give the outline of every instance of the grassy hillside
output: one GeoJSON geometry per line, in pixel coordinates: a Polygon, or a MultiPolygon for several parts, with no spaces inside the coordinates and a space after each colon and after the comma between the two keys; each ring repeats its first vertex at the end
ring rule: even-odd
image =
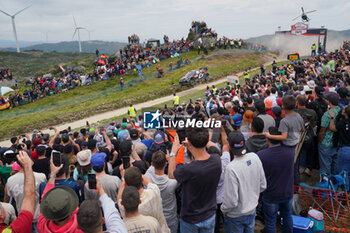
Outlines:
{"type": "MultiPolygon", "coordinates": [[[[267,61],[265,54],[250,53],[244,54],[224,54],[211,57],[207,59],[202,59],[189,65],[167,73],[163,79],[151,78],[143,82],[127,82],[125,86],[131,86],[123,92],[119,92],[119,78],[113,78],[109,80],[78,88],[68,92],[49,97],[44,98],[36,102],[32,103],[10,110],[4,114],[0,122],[0,134],[2,139],[9,137],[9,136],[27,132],[35,128],[43,128],[65,122],[81,119],[88,116],[122,107],[132,103],[138,103],[168,95],[175,91],[179,90],[179,86],[175,85],[182,76],[189,71],[204,66],[208,66],[211,79],[217,79],[229,74],[241,71],[250,67],[255,67],[267,61]]],[[[184,55],[182,58],[192,60],[197,56],[194,51],[184,55]]],[[[137,74],[131,74],[124,76],[125,80],[134,80],[137,74]]],[[[144,74],[152,73],[155,68],[154,66],[144,70],[144,74]]],[[[170,61],[166,60],[161,63],[161,67],[166,67],[170,61]]]]}
{"type": "Polygon", "coordinates": [[[8,66],[12,71],[15,79],[19,79],[20,80],[26,77],[31,77],[37,73],[42,75],[46,71],[50,71],[49,68],[54,69],[58,69],[58,64],[73,63],[78,63],[82,62],[91,65],[94,58],[95,58],[95,54],[81,53],[64,53],[52,52],[48,53],[39,51],[27,51],[19,53],[12,52],[8,52],[0,51],[0,66],[8,66]],[[38,72],[42,70],[44,72],[38,72]]]}

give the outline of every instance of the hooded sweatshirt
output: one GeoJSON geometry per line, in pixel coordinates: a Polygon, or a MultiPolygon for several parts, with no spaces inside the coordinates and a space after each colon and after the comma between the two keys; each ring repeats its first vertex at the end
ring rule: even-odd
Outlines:
{"type": "MultiPolygon", "coordinates": [[[[84,232],[79,229],[78,228],[77,217],[77,213],[79,208],[77,208],[71,215],[70,219],[68,221],[65,225],[61,226],[58,225],[54,223],[54,221],[49,220],[45,219],[43,215],[40,213],[37,225],[38,232],[41,233],[82,233],[84,232]]],[[[50,183],[47,183],[42,196],[43,196],[50,190],[55,187],[55,185],[50,183]]]]}
{"type": "Polygon", "coordinates": [[[255,153],[261,150],[268,148],[268,144],[265,135],[253,135],[253,136],[249,138],[246,142],[246,146],[247,152],[253,152],[255,153]]]}
{"type": "Polygon", "coordinates": [[[178,182],[174,179],[169,179],[167,175],[163,174],[165,175],[160,176],[155,174],[155,170],[153,166],[152,167],[151,165],[145,174],[146,177],[150,179],[150,181],[158,186],[161,195],[163,208],[164,216],[168,225],[168,226],[172,226],[173,224],[177,224],[177,205],[176,200],[175,191],[178,186],[178,182]]]}
{"type": "Polygon", "coordinates": [[[65,225],[61,226],[57,225],[52,221],[47,220],[40,214],[38,222],[37,227],[39,233],[82,233],[84,232],[79,229],[78,228],[77,217],[78,207],[72,214],[69,220],[65,225]]]}

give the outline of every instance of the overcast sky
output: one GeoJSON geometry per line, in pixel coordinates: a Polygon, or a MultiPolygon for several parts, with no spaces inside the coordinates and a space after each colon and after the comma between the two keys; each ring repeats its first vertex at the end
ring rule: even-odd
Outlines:
{"type": "MultiPolygon", "coordinates": [[[[316,9],[317,12],[310,14],[311,22],[310,27],[319,27],[324,24],[328,29],[343,30],[350,28],[350,0],[206,0],[79,0],[8,0],[0,2],[0,9],[12,15],[21,9],[31,4],[33,6],[16,16],[16,24],[19,41],[45,41],[47,31],[49,41],[71,41],[74,30],[72,15],[75,16],[78,26],[85,27],[91,31],[91,39],[98,40],[121,41],[127,41],[127,36],[136,33],[144,40],[148,38],[162,38],[165,33],[172,39],[186,38],[192,20],[198,20],[207,22],[208,26],[216,30],[220,37],[225,36],[232,38],[246,38],[266,34],[272,34],[280,25],[284,31],[290,29],[293,19],[301,13],[301,5],[306,11],[316,9]]],[[[0,12],[0,40],[13,40],[13,35],[10,17],[6,16],[0,12]]],[[[88,34],[85,30],[81,32],[81,40],[88,40],[88,34]]]]}

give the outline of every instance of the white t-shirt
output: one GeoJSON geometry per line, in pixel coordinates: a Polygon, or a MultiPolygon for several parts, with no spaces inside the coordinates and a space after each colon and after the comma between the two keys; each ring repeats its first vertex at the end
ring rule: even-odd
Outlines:
{"type": "MultiPolygon", "coordinates": [[[[139,213],[146,216],[151,216],[155,218],[156,218],[160,225],[163,233],[170,233],[170,229],[168,227],[164,216],[162,204],[162,200],[160,195],[160,191],[157,185],[152,183],[149,183],[146,189],[144,189],[144,190],[140,196],[141,202],[141,203],[138,208],[139,209],[139,213]]],[[[125,211],[124,207],[121,203],[121,198],[118,202],[119,209],[121,213],[122,217],[126,216],[125,215],[125,211]]]]}
{"type": "Polygon", "coordinates": [[[144,232],[161,233],[162,231],[158,222],[154,217],[149,216],[139,215],[140,216],[129,218],[124,218],[124,223],[128,232],[144,232]]]}
{"type": "MultiPolygon", "coordinates": [[[[20,172],[19,172],[14,175],[10,177],[9,178],[7,182],[7,193],[9,196],[14,198],[16,202],[16,206],[18,213],[20,212],[22,203],[24,198],[24,173],[20,172]]],[[[33,222],[37,222],[40,213],[39,194],[39,187],[41,183],[46,181],[46,177],[45,174],[41,173],[33,172],[34,173],[35,183],[35,209],[33,222]]]]}

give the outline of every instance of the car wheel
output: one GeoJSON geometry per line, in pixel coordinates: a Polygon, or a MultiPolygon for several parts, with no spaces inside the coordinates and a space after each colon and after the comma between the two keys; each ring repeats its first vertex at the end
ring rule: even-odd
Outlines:
{"type": "Polygon", "coordinates": [[[194,86],[194,82],[193,78],[192,79],[191,78],[189,82],[190,86],[194,86]]]}

